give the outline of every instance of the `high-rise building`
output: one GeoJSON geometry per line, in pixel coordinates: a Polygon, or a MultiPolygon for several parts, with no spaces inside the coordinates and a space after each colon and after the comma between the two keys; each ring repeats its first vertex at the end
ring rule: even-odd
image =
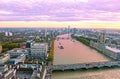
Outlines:
{"type": "Polygon", "coordinates": [[[37,58],[46,59],[47,58],[48,44],[46,43],[33,43],[35,44],[31,45],[31,57],[37,58]]]}
{"type": "Polygon", "coordinates": [[[68,35],[70,31],[70,26],[68,26],[68,35]]]}
{"type": "Polygon", "coordinates": [[[13,36],[13,33],[11,32],[5,32],[5,36],[13,36]]]}
{"type": "Polygon", "coordinates": [[[68,38],[71,36],[69,35],[70,33],[70,26],[68,26],[68,38]]]}
{"type": "Polygon", "coordinates": [[[73,34],[76,34],[77,30],[76,28],[73,28],[73,34]]]}

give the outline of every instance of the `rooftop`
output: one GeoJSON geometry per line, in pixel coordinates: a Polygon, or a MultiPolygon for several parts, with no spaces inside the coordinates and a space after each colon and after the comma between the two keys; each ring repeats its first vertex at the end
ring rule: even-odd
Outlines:
{"type": "Polygon", "coordinates": [[[25,56],[25,54],[21,54],[21,55],[17,57],[17,59],[21,59],[21,57],[25,56]]]}
{"type": "Polygon", "coordinates": [[[9,56],[8,52],[7,54],[0,54],[0,59],[5,57],[9,56]]]}
{"type": "Polygon", "coordinates": [[[120,53],[120,50],[116,48],[111,48],[113,47],[106,46],[106,50],[107,49],[114,52],[119,53],[120,53]]]}
{"type": "Polygon", "coordinates": [[[37,46],[45,46],[47,44],[45,43],[35,43],[32,45],[37,46]]]}
{"type": "Polygon", "coordinates": [[[30,42],[28,43],[33,42],[33,40],[29,40],[26,42],[30,42]]]}
{"type": "Polygon", "coordinates": [[[28,52],[26,51],[28,50],[19,48],[15,48],[7,52],[14,52],[19,53],[28,52]]]}

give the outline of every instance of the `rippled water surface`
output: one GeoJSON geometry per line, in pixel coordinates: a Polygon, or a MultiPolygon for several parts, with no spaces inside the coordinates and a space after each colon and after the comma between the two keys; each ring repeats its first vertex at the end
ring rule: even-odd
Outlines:
{"type": "MultiPolygon", "coordinates": [[[[54,61],[54,65],[61,64],[69,64],[80,63],[95,62],[109,61],[111,60],[100,53],[93,49],[92,49],[85,45],[79,42],[74,40],[74,43],[73,40],[69,39],[70,40],[66,39],[61,39],[63,40],[55,40],[54,61]],[[61,44],[64,48],[65,49],[61,49],[57,47],[61,44]]],[[[82,70],[72,71],[56,72],[53,73],[52,79],[120,79],[120,69],[118,68],[104,68],[100,69],[96,69],[82,70]]],[[[57,37],[63,37],[65,38],[69,36],[67,34],[63,34],[65,35],[61,35],[57,37]]]]}

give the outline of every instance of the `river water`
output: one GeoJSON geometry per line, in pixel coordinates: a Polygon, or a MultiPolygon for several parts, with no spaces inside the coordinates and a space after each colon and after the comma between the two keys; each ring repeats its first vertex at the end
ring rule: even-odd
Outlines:
{"type": "MultiPolygon", "coordinates": [[[[109,61],[111,60],[100,53],[93,49],[92,49],[85,45],[79,42],[74,40],[74,41],[70,39],[67,39],[55,40],[54,46],[55,44],[54,55],[54,60],[53,64],[55,65],[62,64],[70,64],[81,63],[96,62],[109,61]],[[58,48],[59,44],[60,45],[61,45],[65,48],[63,49],[58,48]]],[[[104,68],[100,69],[93,69],[83,70],[71,71],[57,72],[53,72],[52,79],[120,79],[120,69],[118,68],[104,68]]],[[[60,37],[67,38],[68,36],[68,34],[63,34],[65,35],[61,35],[57,36],[60,37]]]]}

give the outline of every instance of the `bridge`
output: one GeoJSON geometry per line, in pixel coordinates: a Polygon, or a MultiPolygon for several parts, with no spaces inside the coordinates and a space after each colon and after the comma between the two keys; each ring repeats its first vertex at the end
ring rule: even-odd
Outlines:
{"type": "Polygon", "coordinates": [[[57,37],[54,39],[59,40],[69,39],[69,37],[57,37]]]}
{"type": "Polygon", "coordinates": [[[59,71],[72,70],[83,69],[96,68],[108,67],[112,67],[116,66],[120,67],[120,61],[109,61],[105,62],[99,62],[85,63],[72,64],[60,65],[54,65],[50,67],[52,70],[53,71],[58,71],[61,70],[59,71]]]}

